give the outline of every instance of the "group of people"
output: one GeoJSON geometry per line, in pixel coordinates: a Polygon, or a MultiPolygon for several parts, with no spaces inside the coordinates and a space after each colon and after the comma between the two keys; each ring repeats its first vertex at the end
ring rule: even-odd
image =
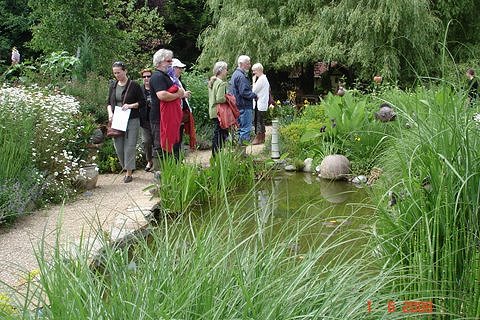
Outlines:
{"type": "MultiPolygon", "coordinates": [[[[125,171],[124,182],[129,184],[133,179],[132,174],[136,167],[136,145],[139,132],[141,127],[143,145],[146,161],[145,171],[159,171],[161,158],[170,155],[179,160],[183,133],[190,134],[190,148],[195,149],[195,134],[194,121],[189,103],[191,93],[181,81],[181,75],[186,65],[173,57],[173,51],[166,49],[160,49],[153,56],[154,69],[143,69],[140,73],[143,80],[143,86],[128,78],[126,66],[123,62],[115,62],[112,66],[112,71],[115,78],[109,89],[107,109],[109,121],[113,120],[116,105],[123,110],[131,109],[125,134],[114,138],[114,145],[121,167],[125,171]]],[[[270,86],[261,64],[256,62],[252,68],[249,56],[242,55],[237,58],[237,67],[233,73],[228,86],[227,82],[228,64],[221,60],[214,64],[213,75],[208,82],[209,114],[214,126],[212,141],[212,154],[215,155],[225,143],[229,135],[229,128],[221,128],[217,113],[217,105],[226,102],[226,92],[233,94],[240,115],[238,119],[238,142],[242,145],[252,143],[257,145],[265,141],[265,114],[268,108],[270,93],[270,86]],[[254,124],[255,138],[250,140],[252,124],[254,124]],[[251,67],[253,75],[251,83],[248,75],[251,67]]]]}
{"type": "Polygon", "coordinates": [[[213,68],[213,74],[208,83],[209,101],[209,115],[213,123],[214,129],[212,140],[212,154],[215,155],[224,144],[228,137],[229,133],[228,129],[222,128],[217,116],[217,105],[226,102],[226,96],[227,92],[231,93],[235,98],[237,107],[239,111],[238,126],[238,141],[240,145],[249,144],[259,144],[264,142],[265,138],[265,114],[267,111],[270,99],[270,85],[266,76],[263,72],[263,67],[259,62],[251,66],[250,56],[240,55],[237,60],[237,66],[232,75],[229,85],[227,85],[228,64],[224,61],[220,61],[216,62],[213,68]],[[254,125],[255,137],[252,142],[250,139],[252,127],[252,121],[254,125]],[[253,75],[252,81],[253,85],[250,82],[248,75],[251,67],[253,75]]]}
{"type": "Polygon", "coordinates": [[[125,171],[124,182],[129,184],[133,179],[132,174],[136,167],[136,145],[140,128],[142,132],[143,147],[147,163],[145,171],[159,171],[160,159],[171,154],[177,160],[179,159],[183,133],[184,131],[190,135],[190,145],[195,146],[195,133],[192,113],[188,101],[191,96],[191,92],[185,89],[185,85],[181,81],[181,75],[186,65],[179,60],[173,58],[173,52],[166,49],[160,49],[154,54],[153,59],[154,70],[144,68],[140,73],[143,80],[143,86],[128,78],[126,66],[123,62],[115,62],[112,66],[112,70],[115,80],[110,87],[108,96],[107,109],[109,121],[112,121],[115,110],[115,106],[119,106],[123,110],[131,109],[124,135],[113,138],[115,148],[121,167],[125,171]]]}

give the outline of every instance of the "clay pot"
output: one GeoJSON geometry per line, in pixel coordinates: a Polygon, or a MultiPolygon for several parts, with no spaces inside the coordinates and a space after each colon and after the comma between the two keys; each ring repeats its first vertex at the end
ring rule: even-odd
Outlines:
{"type": "Polygon", "coordinates": [[[375,83],[379,84],[381,83],[383,79],[382,76],[378,75],[375,75],[373,79],[375,83]]]}

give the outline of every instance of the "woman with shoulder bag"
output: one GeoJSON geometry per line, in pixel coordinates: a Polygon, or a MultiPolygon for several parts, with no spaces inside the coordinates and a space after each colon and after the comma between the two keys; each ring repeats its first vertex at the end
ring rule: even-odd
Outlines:
{"type": "Polygon", "coordinates": [[[125,134],[122,136],[113,137],[114,145],[121,167],[126,173],[124,180],[125,184],[133,181],[132,174],[136,167],[136,147],[140,125],[140,116],[139,109],[145,107],[145,98],[143,93],[139,84],[131,80],[127,76],[127,70],[124,63],[120,61],[112,64],[112,70],[116,80],[110,88],[108,98],[108,104],[107,109],[110,123],[112,121],[116,105],[124,110],[131,109],[125,134]]]}
{"type": "Polygon", "coordinates": [[[213,70],[213,74],[208,83],[209,109],[209,114],[214,126],[214,130],[212,140],[212,156],[214,156],[222,147],[228,137],[228,129],[221,128],[217,115],[217,104],[226,102],[225,96],[227,89],[227,84],[226,79],[228,70],[227,67],[227,63],[223,61],[219,61],[215,63],[213,70]]]}

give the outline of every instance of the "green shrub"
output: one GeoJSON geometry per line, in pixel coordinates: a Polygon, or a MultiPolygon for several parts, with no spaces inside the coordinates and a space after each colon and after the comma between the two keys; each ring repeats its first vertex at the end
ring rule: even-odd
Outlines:
{"type": "Polygon", "coordinates": [[[89,114],[93,115],[94,119],[97,124],[106,124],[108,121],[108,114],[106,110],[109,84],[106,78],[97,75],[93,73],[88,73],[85,80],[73,80],[66,83],[64,89],[66,93],[75,97],[80,103],[80,111],[84,114],[89,114]]]}
{"type": "Polygon", "coordinates": [[[182,80],[190,91],[192,92],[192,96],[189,100],[190,105],[194,116],[195,122],[197,128],[207,127],[211,127],[208,108],[208,89],[207,84],[208,76],[202,73],[195,71],[190,72],[185,72],[182,76],[182,80]]]}
{"type": "Polygon", "coordinates": [[[308,150],[312,147],[316,145],[321,144],[322,140],[320,135],[311,139],[306,140],[302,140],[302,138],[306,132],[316,132],[320,133],[320,130],[323,125],[323,123],[317,120],[312,119],[308,120],[301,121],[296,121],[284,127],[280,127],[281,145],[281,153],[288,153],[293,156],[297,156],[299,157],[304,154],[309,154],[308,150]]]}
{"type": "Polygon", "coordinates": [[[116,173],[120,172],[122,168],[121,168],[117,157],[112,138],[105,138],[105,140],[98,152],[96,162],[98,166],[100,173],[116,173]]]}

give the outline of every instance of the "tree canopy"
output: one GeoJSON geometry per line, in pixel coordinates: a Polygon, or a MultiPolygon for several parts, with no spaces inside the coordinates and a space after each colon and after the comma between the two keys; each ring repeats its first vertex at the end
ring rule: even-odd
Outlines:
{"type": "Polygon", "coordinates": [[[147,2],[131,0],[30,0],[29,5],[32,9],[32,13],[36,23],[33,28],[33,38],[31,42],[31,46],[44,52],[65,51],[75,55],[79,49],[89,51],[94,58],[93,67],[100,70],[110,69],[112,60],[123,60],[138,61],[142,52],[163,46],[169,42],[171,38],[165,31],[163,27],[163,18],[159,16],[155,9],[149,8],[147,2]]]}
{"type": "Polygon", "coordinates": [[[25,55],[24,44],[31,39],[30,29],[32,21],[31,22],[30,11],[27,5],[28,0],[0,0],[0,61],[4,60],[6,64],[10,64],[10,51],[13,46],[19,48],[21,54],[25,55]]]}
{"type": "Polygon", "coordinates": [[[261,61],[264,65],[279,69],[292,67],[299,64],[312,63],[319,61],[337,61],[354,69],[359,77],[370,79],[373,74],[380,73],[393,80],[409,77],[418,73],[424,74],[436,68],[440,30],[440,21],[431,9],[428,0],[343,0],[336,2],[312,0],[293,0],[280,5],[274,0],[257,1],[249,0],[228,1],[218,0],[207,0],[207,5],[213,16],[213,24],[202,33],[199,41],[202,51],[199,61],[200,66],[209,68],[216,60],[225,60],[231,64],[239,54],[246,54],[252,57],[253,61],[261,61]]]}

